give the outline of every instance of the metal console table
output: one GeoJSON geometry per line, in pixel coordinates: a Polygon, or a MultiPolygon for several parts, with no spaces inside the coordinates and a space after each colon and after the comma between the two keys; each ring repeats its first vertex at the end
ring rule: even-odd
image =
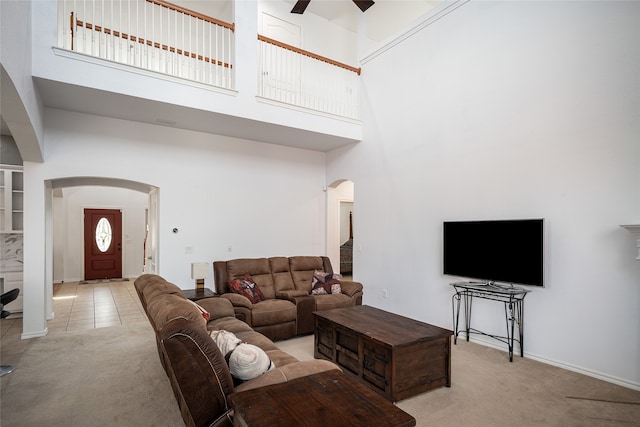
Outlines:
{"type": "Polygon", "coordinates": [[[459,327],[460,308],[461,302],[464,306],[466,338],[468,342],[470,333],[485,335],[507,344],[509,351],[509,361],[513,361],[514,341],[519,343],[521,357],[523,357],[523,338],[524,326],[523,322],[524,308],[524,297],[531,291],[522,288],[506,285],[487,284],[468,282],[456,282],[451,284],[454,288],[456,293],[452,297],[454,331],[454,344],[457,344],[457,337],[460,332],[459,327]],[[504,304],[507,336],[499,336],[490,334],[471,328],[471,316],[473,297],[501,302],[504,304]],[[514,336],[514,326],[517,322],[518,328],[518,340],[514,336]]]}

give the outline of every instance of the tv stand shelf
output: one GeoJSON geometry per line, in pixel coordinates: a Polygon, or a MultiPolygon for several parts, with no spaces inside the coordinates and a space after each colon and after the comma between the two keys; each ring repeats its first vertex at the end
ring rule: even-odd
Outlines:
{"type": "Polygon", "coordinates": [[[485,284],[470,282],[456,282],[450,284],[456,291],[452,298],[454,331],[454,344],[457,344],[457,337],[460,332],[459,327],[460,308],[461,302],[464,307],[466,340],[469,341],[470,333],[485,335],[507,344],[509,352],[509,360],[513,362],[513,354],[514,342],[518,341],[520,349],[520,356],[523,357],[523,340],[524,326],[523,322],[524,308],[524,300],[529,290],[517,287],[505,285],[485,284]],[[506,336],[493,335],[471,328],[471,317],[473,297],[501,302],[504,304],[507,332],[506,336]],[[517,322],[518,328],[518,340],[514,336],[514,326],[517,322]]]}

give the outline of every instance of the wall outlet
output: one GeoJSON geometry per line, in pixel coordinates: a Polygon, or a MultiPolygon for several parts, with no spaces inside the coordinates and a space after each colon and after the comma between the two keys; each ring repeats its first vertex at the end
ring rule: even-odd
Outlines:
{"type": "Polygon", "coordinates": [[[382,297],[385,299],[389,298],[388,297],[388,291],[385,289],[383,289],[382,292],[382,297]]]}
{"type": "Polygon", "coordinates": [[[227,248],[228,253],[229,252],[232,252],[232,245],[229,245],[227,248]]]}
{"type": "Polygon", "coordinates": [[[187,254],[192,254],[193,252],[193,246],[191,245],[186,245],[184,249],[184,253],[187,254]]]}

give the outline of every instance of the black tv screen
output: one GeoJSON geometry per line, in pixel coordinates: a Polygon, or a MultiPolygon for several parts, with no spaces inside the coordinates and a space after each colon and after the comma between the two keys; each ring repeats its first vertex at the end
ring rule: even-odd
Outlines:
{"type": "Polygon", "coordinates": [[[543,219],[522,219],[518,220],[446,221],[443,225],[443,234],[444,248],[443,254],[444,274],[470,279],[475,279],[485,282],[499,282],[537,286],[544,286],[543,273],[543,219]]]}

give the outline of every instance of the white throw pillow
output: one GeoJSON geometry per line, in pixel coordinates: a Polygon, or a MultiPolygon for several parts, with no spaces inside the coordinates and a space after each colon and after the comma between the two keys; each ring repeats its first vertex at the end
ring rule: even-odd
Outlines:
{"type": "Polygon", "coordinates": [[[223,356],[226,357],[228,353],[233,351],[238,345],[242,343],[242,340],[241,340],[231,332],[223,330],[214,330],[210,332],[211,339],[212,338],[220,350],[223,356]]]}
{"type": "Polygon", "coordinates": [[[244,381],[255,378],[276,367],[265,352],[260,348],[251,344],[243,343],[238,345],[232,353],[229,359],[229,368],[232,376],[244,381]]]}

